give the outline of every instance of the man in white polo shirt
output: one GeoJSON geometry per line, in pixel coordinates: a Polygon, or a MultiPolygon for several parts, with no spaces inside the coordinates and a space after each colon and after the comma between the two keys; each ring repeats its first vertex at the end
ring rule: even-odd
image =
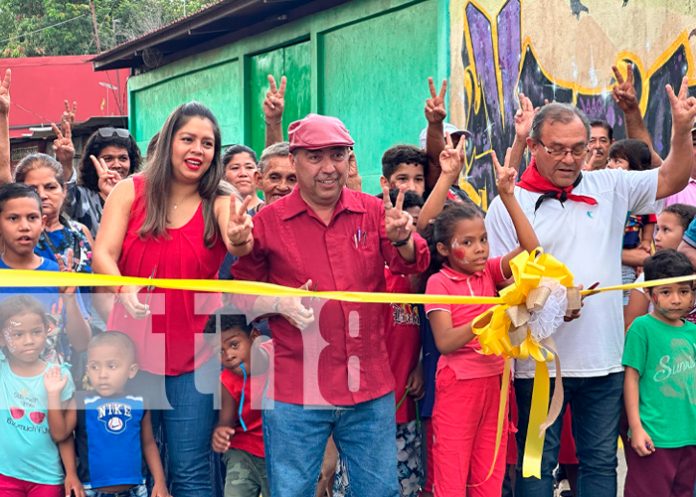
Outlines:
{"type": "MultiPolygon", "coordinates": [[[[607,169],[582,174],[581,169],[586,156],[589,137],[589,124],[586,116],[574,106],[554,103],[542,107],[535,117],[527,143],[533,158],[515,190],[515,195],[532,223],[544,249],[566,264],[573,273],[578,284],[588,285],[598,281],[603,286],[621,284],[621,249],[627,212],[640,212],[649,209],[653,202],[682,190],[688,182],[692,166],[691,130],[696,116],[696,98],[687,96],[686,78],[678,95],[667,87],[672,111],[673,134],[670,154],[659,168],[640,172],[607,169]]],[[[621,410],[623,379],[621,360],[624,339],[621,292],[607,292],[588,298],[579,319],[561,326],[554,335],[563,368],[565,402],[570,404],[573,415],[573,427],[580,466],[577,491],[580,497],[616,497],[616,456],[619,417],[621,410]]],[[[552,472],[557,462],[562,416],[547,430],[542,463],[542,479],[524,478],[518,473],[515,495],[519,497],[551,497],[553,493],[552,472]]],[[[491,204],[486,219],[491,256],[503,255],[519,245],[512,222],[500,200],[496,198],[491,204]]],[[[529,416],[534,368],[532,361],[517,361],[515,386],[519,411],[518,444],[520,448],[520,467],[529,416]]]]}

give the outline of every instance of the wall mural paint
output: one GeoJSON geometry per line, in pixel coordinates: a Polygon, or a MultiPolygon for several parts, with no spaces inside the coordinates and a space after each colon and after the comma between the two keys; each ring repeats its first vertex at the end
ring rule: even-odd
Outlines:
{"type": "Polygon", "coordinates": [[[657,151],[663,156],[668,153],[671,130],[670,106],[663,88],[668,82],[677,88],[684,74],[690,77],[690,94],[696,94],[696,29],[696,2],[681,0],[677,4],[671,0],[564,0],[452,0],[450,6],[451,28],[450,120],[469,129],[474,134],[468,147],[466,173],[462,179],[462,185],[482,207],[486,208],[495,191],[494,173],[490,157],[491,149],[501,158],[515,137],[513,117],[518,105],[517,95],[521,92],[530,97],[535,106],[542,105],[545,99],[574,103],[590,117],[606,119],[614,128],[616,139],[625,137],[623,115],[610,96],[614,82],[611,65],[633,63],[640,104],[657,151]]]}

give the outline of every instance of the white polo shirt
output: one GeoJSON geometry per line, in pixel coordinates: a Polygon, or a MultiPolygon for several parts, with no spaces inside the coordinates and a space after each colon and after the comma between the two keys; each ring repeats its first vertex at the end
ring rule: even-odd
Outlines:
{"type": "MultiPolygon", "coordinates": [[[[532,224],[544,250],[564,263],[574,275],[575,285],[581,284],[586,288],[597,281],[602,286],[621,284],[621,251],[627,213],[643,213],[655,208],[659,169],[640,171],[626,171],[614,168],[584,173],[582,181],[572,192],[597,199],[597,206],[570,200],[562,204],[556,199],[546,199],[535,213],[535,203],[541,194],[515,187],[515,194],[525,214],[532,224]]],[[[579,319],[562,325],[553,336],[557,345],[564,377],[594,377],[624,370],[621,364],[624,340],[622,292],[614,291],[596,295],[586,299],[579,319]]],[[[491,204],[485,220],[492,257],[504,255],[517,247],[519,242],[511,220],[500,198],[496,197],[491,204]]],[[[516,361],[516,378],[530,378],[534,376],[534,361],[516,361]]],[[[549,363],[550,374],[555,375],[554,365],[549,363]]]]}

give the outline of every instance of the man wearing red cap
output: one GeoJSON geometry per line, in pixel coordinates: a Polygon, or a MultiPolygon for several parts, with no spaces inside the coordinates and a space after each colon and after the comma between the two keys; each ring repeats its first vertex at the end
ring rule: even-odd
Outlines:
{"type": "MultiPolygon", "coordinates": [[[[362,497],[397,497],[399,493],[396,468],[394,380],[390,368],[384,338],[386,311],[383,305],[332,301],[308,302],[307,314],[314,313],[313,323],[301,332],[289,319],[276,314],[269,317],[274,346],[273,408],[266,409],[263,416],[266,457],[272,497],[313,495],[327,439],[332,434],[347,468],[353,493],[362,497]]],[[[291,287],[308,286],[311,290],[385,292],[384,263],[397,273],[407,274],[425,271],[430,261],[426,242],[412,231],[412,218],[402,210],[403,191],[393,206],[387,194],[383,200],[345,188],[353,139],[341,121],[332,117],[311,114],[289,126],[290,159],[296,170],[297,186],[292,193],[262,210],[252,221],[240,210],[237,227],[229,233],[241,257],[231,271],[236,279],[268,282],[291,287]]]]}

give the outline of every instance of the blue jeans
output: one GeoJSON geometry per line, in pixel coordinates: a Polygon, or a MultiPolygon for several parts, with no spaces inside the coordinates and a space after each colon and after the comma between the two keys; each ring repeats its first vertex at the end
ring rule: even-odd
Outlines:
{"type": "MultiPolygon", "coordinates": [[[[517,441],[519,449],[515,497],[553,497],[553,480],[552,471],[557,465],[563,416],[566,406],[570,404],[573,418],[572,429],[579,461],[577,497],[617,497],[617,444],[620,414],[622,410],[623,372],[599,377],[583,378],[563,378],[565,407],[556,421],[546,432],[541,467],[541,479],[531,478],[522,478],[521,470],[531,402],[533,379],[516,379],[514,383],[519,411],[517,441]]],[[[550,389],[553,393],[553,378],[550,389]]]]}
{"type": "Polygon", "coordinates": [[[314,408],[274,401],[274,408],[263,410],[263,423],[266,464],[272,497],[314,497],[325,448],[329,435],[333,435],[339,453],[347,468],[351,497],[399,497],[397,470],[395,407],[394,395],[391,393],[380,398],[344,408],[314,408]]]}
{"type": "Polygon", "coordinates": [[[164,381],[164,390],[172,409],[158,410],[151,411],[154,435],[163,442],[165,455],[162,462],[166,464],[167,479],[171,494],[175,496],[200,497],[211,497],[213,493],[212,477],[213,473],[211,443],[212,432],[218,416],[213,406],[213,395],[205,392],[212,392],[219,376],[216,361],[209,361],[200,367],[197,373],[189,373],[176,376],[165,376],[164,381]]]}

